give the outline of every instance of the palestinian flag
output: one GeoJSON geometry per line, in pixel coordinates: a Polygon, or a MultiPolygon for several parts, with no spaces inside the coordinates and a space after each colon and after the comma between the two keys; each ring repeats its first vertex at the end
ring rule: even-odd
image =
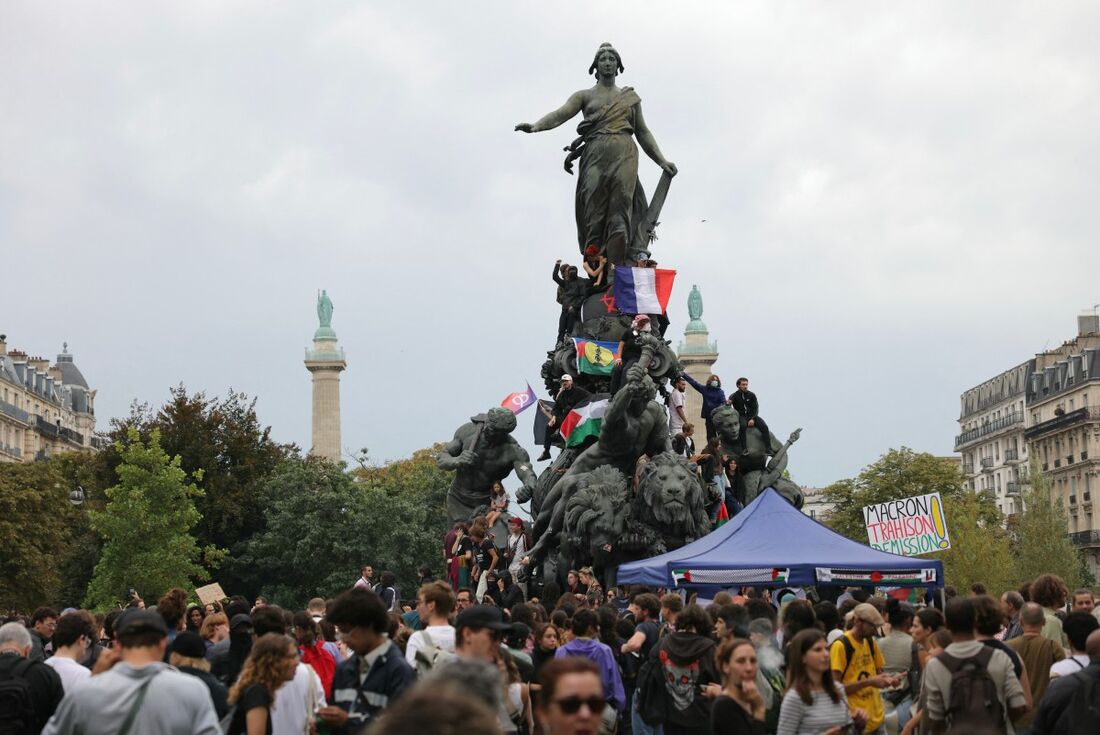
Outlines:
{"type": "Polygon", "coordinates": [[[772,581],[784,583],[788,581],[790,572],[790,568],[783,569],[773,568],[771,572],[772,581]]]}
{"type": "Polygon", "coordinates": [[[606,376],[612,373],[614,366],[614,361],[619,343],[598,341],[579,338],[572,338],[576,349],[578,372],[586,374],[606,376]]]}
{"type": "Polygon", "coordinates": [[[566,447],[572,447],[580,445],[589,437],[598,437],[602,422],[602,418],[608,407],[610,399],[609,394],[602,393],[592,395],[572,409],[566,416],[559,427],[560,434],[566,441],[566,447]]]}
{"type": "Polygon", "coordinates": [[[671,574],[674,584],[678,584],[682,582],[686,582],[690,583],[692,579],[690,570],[673,570],[671,574]]]}
{"type": "Polygon", "coordinates": [[[716,528],[721,526],[729,520],[729,514],[724,501],[719,506],[716,521],[716,528]]]}

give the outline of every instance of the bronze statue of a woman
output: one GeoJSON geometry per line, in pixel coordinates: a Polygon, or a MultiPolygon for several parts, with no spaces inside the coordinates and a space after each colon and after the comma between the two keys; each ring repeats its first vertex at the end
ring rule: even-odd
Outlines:
{"type": "Polygon", "coordinates": [[[638,242],[637,231],[647,212],[648,204],[638,177],[638,152],[634,137],[645,153],[670,177],[677,173],[677,167],[663,156],[643,117],[640,98],[631,87],[619,88],[615,82],[618,73],[624,69],[619,53],[607,42],[599,48],[588,72],[597,76],[597,83],[593,87],[576,92],[558,109],[549,113],[533,124],[521,122],[514,130],[529,133],[556,128],[583,111],[584,120],[577,127],[578,137],[566,150],[565,170],[571,174],[573,161],[580,157],[575,203],[579,247],[582,252],[590,245],[596,245],[614,264],[622,264],[648,246],[648,242],[638,242]]]}

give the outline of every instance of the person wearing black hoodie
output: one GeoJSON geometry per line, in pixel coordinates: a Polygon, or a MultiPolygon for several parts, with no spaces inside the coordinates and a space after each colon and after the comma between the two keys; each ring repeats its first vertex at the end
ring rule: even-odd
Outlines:
{"type": "Polygon", "coordinates": [[[648,666],[658,666],[665,687],[639,692],[643,697],[638,710],[647,713],[658,711],[662,713],[664,735],[687,735],[707,730],[709,726],[712,701],[703,694],[707,684],[723,682],[714,659],[716,644],[710,634],[712,626],[707,612],[696,605],[688,605],[677,615],[675,632],[667,634],[651,651],[648,666]],[[646,694],[659,697],[662,701],[646,701],[646,694]]]}
{"type": "Polygon", "coordinates": [[[251,617],[245,614],[236,614],[230,621],[229,648],[215,655],[211,662],[211,673],[224,685],[228,688],[235,683],[251,650],[254,630],[251,617]]]}

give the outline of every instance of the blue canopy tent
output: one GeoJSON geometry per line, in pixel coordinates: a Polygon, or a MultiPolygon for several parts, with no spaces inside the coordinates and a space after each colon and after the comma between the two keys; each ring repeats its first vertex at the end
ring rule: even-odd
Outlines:
{"type": "Polygon", "coordinates": [[[807,586],[821,584],[857,586],[918,587],[930,586],[943,587],[943,564],[936,560],[902,556],[876,550],[840,535],[796,509],[773,489],[769,488],[731,520],[704,537],[673,551],[648,559],[624,564],[618,569],[617,584],[639,584],[664,588],[687,586],[713,589],[744,585],[759,587],[807,586]]]}

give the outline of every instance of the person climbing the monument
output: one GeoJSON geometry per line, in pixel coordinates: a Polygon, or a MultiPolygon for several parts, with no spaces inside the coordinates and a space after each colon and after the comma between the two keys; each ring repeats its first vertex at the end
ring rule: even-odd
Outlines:
{"type": "Polygon", "coordinates": [[[756,428],[767,442],[770,433],[767,424],[759,415],[759,402],[756,395],[748,389],[749,383],[747,378],[741,377],[736,381],[737,389],[730,399],[730,405],[738,412],[740,427],[739,441],[742,452],[746,450],[747,428],[756,428]]]}
{"type": "Polygon", "coordinates": [[[620,341],[616,352],[609,390],[612,396],[622,387],[626,372],[640,359],[642,352],[641,334],[650,334],[652,330],[650,317],[644,314],[639,314],[634,317],[630,330],[625,333],[620,341]]]}
{"type": "Polygon", "coordinates": [[[589,245],[585,250],[585,257],[582,265],[588,277],[586,284],[587,295],[604,291],[608,286],[608,265],[607,258],[601,254],[599,247],[595,245],[589,245]]]}
{"type": "Polygon", "coordinates": [[[568,148],[565,170],[572,175],[574,159],[580,158],[575,198],[575,208],[579,250],[583,251],[591,244],[600,247],[611,263],[618,265],[626,263],[627,254],[635,244],[644,247],[649,243],[635,243],[637,231],[652,212],[638,178],[638,149],[633,138],[670,179],[678,173],[676,165],[665,158],[643,117],[640,98],[631,86],[620,88],[615,84],[618,73],[624,69],[620,54],[610,43],[603,43],[598,49],[588,71],[598,77],[595,86],[574,92],[561,107],[545,115],[534,123],[520,123],[515,126],[516,131],[531,133],[555,129],[581,112],[584,118],[577,128],[578,136],[568,148]]]}
{"type": "Polygon", "coordinates": [[[573,408],[590,396],[589,392],[575,385],[571,375],[565,373],[560,380],[560,387],[555,399],[550,418],[548,419],[546,435],[544,442],[542,454],[538,457],[537,461],[545,461],[550,459],[550,452],[551,438],[560,427],[565,418],[573,408]]]}
{"type": "Polygon", "coordinates": [[[565,270],[564,277],[560,272],[562,261],[558,259],[552,271],[552,277],[562,290],[562,308],[558,326],[557,343],[562,343],[566,336],[572,335],[575,322],[580,318],[580,309],[586,295],[586,284],[578,278],[578,269],[574,266],[568,266],[565,270]]]}
{"type": "Polygon", "coordinates": [[[721,381],[718,375],[713,374],[709,376],[705,385],[699,383],[689,375],[685,373],[680,376],[701,394],[703,401],[700,417],[705,420],[706,434],[708,440],[718,434],[711,420],[711,413],[717,408],[727,402],[726,396],[721,387],[721,381]]]}

